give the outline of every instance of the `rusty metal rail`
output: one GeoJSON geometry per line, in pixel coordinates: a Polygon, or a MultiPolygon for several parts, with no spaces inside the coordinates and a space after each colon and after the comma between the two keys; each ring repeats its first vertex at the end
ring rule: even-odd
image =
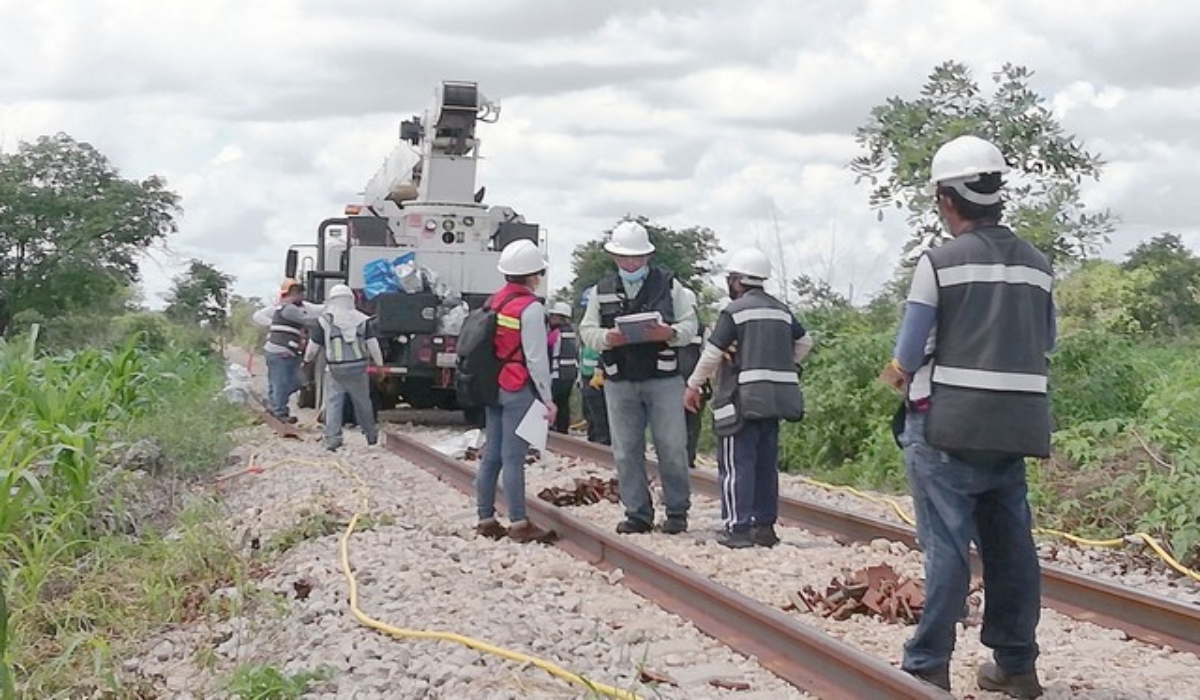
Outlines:
{"type": "MultiPolygon", "coordinates": [[[[1200,608],[1162,597],[1092,579],[1061,568],[1042,564],[1042,601],[1050,607],[1076,619],[1119,630],[1138,640],[1200,655],[1200,608]]],[[[882,538],[916,547],[916,535],[912,529],[872,518],[850,514],[812,503],[780,497],[779,514],[782,521],[825,533],[843,541],[867,542],[882,538]]],[[[551,432],[549,450],[612,467],[612,453],[607,447],[551,432]]],[[[712,498],[719,498],[719,487],[715,474],[694,469],[691,476],[692,487],[697,492],[712,498]]],[[[656,470],[658,465],[652,460],[647,460],[647,469],[656,470]]],[[[976,557],[974,564],[978,570],[979,563],[976,557]]]]}
{"type": "MultiPolygon", "coordinates": [[[[698,628],[740,652],[756,657],[760,664],[793,685],[822,698],[944,698],[950,696],[857,649],[810,628],[776,610],[725,587],[635,545],[628,539],[601,530],[533,497],[527,500],[527,508],[539,524],[553,528],[559,535],[558,545],[570,554],[597,566],[623,570],[623,584],[666,609],[691,621],[698,628]]],[[[396,432],[385,432],[386,448],[468,494],[473,494],[474,469],[396,432]]]]}

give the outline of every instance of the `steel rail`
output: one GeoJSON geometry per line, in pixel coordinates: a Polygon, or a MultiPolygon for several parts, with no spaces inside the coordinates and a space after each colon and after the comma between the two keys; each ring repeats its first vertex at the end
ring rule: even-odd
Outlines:
{"type": "MultiPolygon", "coordinates": [[[[1130,637],[1141,641],[1200,655],[1200,608],[1159,596],[1089,578],[1062,568],[1042,564],[1042,598],[1048,606],[1075,619],[1122,631],[1130,637]]],[[[904,543],[910,547],[917,547],[916,534],[912,529],[873,518],[845,513],[832,508],[781,496],[779,506],[780,520],[831,535],[841,541],[867,542],[880,538],[904,543]]],[[[551,432],[548,448],[561,454],[591,461],[612,468],[612,452],[605,446],[551,432]]],[[[691,481],[694,491],[712,498],[719,498],[719,487],[716,476],[708,471],[692,470],[691,481]]],[[[657,462],[647,459],[647,468],[657,473],[657,462]]],[[[973,564],[978,572],[980,564],[977,557],[973,556],[973,564]]]]}
{"type": "MultiPolygon", "coordinates": [[[[740,652],[757,658],[760,664],[794,686],[825,699],[892,698],[947,698],[949,694],[915,679],[883,661],[800,623],[794,618],[714,582],[631,543],[630,539],[608,533],[539,499],[527,499],[527,509],[540,525],[554,529],[559,538],[556,544],[569,553],[599,567],[622,569],[622,583],[665,609],[693,622],[698,628],[740,652]]],[[[474,495],[474,469],[408,437],[387,430],[384,442],[386,449],[432,473],[463,492],[474,495]]]]}

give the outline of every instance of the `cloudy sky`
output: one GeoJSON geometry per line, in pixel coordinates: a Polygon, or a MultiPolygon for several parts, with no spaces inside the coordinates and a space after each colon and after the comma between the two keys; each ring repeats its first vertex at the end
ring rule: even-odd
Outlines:
{"type": "Polygon", "coordinates": [[[771,1],[395,0],[0,0],[0,149],[61,131],[96,146],[130,179],[159,173],[183,199],[180,231],[144,270],[147,301],[153,305],[183,262],[197,256],[236,276],[238,293],[264,296],[276,289],[288,244],[312,241],[316,224],[351,203],[397,142],[398,122],[424,110],[439,80],[474,80],[503,107],[499,123],[480,127],[488,203],[509,205],[548,229],[552,288],[568,283],[570,251],[632,212],[671,226],[713,227],[727,248],[759,242],[775,255],[778,230],[787,275],[811,274],[862,301],[889,276],[907,234],[899,212],[879,223],[845,164],[860,152],[852,136],[873,106],[892,96],[914,97],[934,65],[952,59],[967,63],[982,84],[1005,61],[1025,65],[1066,129],[1107,160],[1101,181],[1084,185],[1088,205],[1112,210],[1122,221],[1105,255],[1115,258],[1144,238],[1171,230],[1200,250],[1200,218],[1191,202],[1200,153],[1200,3],[1187,1],[1061,0],[777,0],[771,1]]]}

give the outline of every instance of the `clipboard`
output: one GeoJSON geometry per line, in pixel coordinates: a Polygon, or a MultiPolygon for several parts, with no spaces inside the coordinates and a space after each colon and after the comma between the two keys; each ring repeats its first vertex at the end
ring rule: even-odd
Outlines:
{"type": "Polygon", "coordinates": [[[625,335],[629,343],[634,344],[652,342],[646,335],[649,330],[659,327],[663,323],[661,314],[657,311],[617,316],[614,322],[618,331],[625,335]]]}

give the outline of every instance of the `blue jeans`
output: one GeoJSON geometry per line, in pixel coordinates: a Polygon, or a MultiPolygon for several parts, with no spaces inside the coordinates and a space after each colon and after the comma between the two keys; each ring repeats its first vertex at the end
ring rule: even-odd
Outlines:
{"type": "Polygon", "coordinates": [[[613,456],[617,467],[620,495],[627,519],[654,524],[654,510],[645,465],[645,437],[647,425],[650,429],[657,455],[666,516],[686,517],[690,507],[690,491],[685,413],[682,401],[684,385],[680,376],[639,381],[607,381],[604,386],[613,456]]]}
{"type": "Polygon", "coordinates": [[[511,521],[526,520],[525,491],[525,460],[530,444],[516,435],[516,428],[534,401],[533,389],[527,385],[516,393],[500,389],[498,404],[486,406],[486,442],[475,481],[478,519],[483,520],[494,518],[497,483],[503,471],[503,485],[508,504],[508,516],[511,521]]]}
{"type": "Polygon", "coordinates": [[[268,371],[268,411],[277,418],[287,418],[289,414],[289,404],[291,395],[301,388],[303,381],[301,374],[301,366],[302,358],[296,354],[266,353],[266,360],[268,371]]]}
{"type": "Polygon", "coordinates": [[[375,444],[378,439],[378,432],[370,396],[369,377],[365,361],[341,365],[329,364],[325,376],[324,404],[325,414],[324,435],[326,448],[336,449],[343,444],[344,401],[348,395],[353,405],[356,422],[360,427],[369,444],[375,444]]]}
{"type": "Polygon", "coordinates": [[[993,466],[972,465],[930,446],[925,439],[925,413],[910,412],[900,441],[904,448],[907,475],[914,501],[918,536],[925,555],[926,599],[922,617],[912,638],[906,643],[902,668],[908,671],[932,671],[948,666],[956,641],[956,622],[961,619],[970,582],[969,544],[974,539],[982,561],[986,600],[980,641],[992,649],[995,662],[1008,673],[1032,672],[1038,653],[1036,630],[1040,617],[1040,565],[1032,537],[1024,459],[1016,459],[993,466]]]}
{"type": "Polygon", "coordinates": [[[748,532],[750,528],[774,525],[778,517],[779,457],[779,419],[745,420],[737,433],[719,439],[718,460],[722,522],[726,530],[732,532],[748,532]]]}

